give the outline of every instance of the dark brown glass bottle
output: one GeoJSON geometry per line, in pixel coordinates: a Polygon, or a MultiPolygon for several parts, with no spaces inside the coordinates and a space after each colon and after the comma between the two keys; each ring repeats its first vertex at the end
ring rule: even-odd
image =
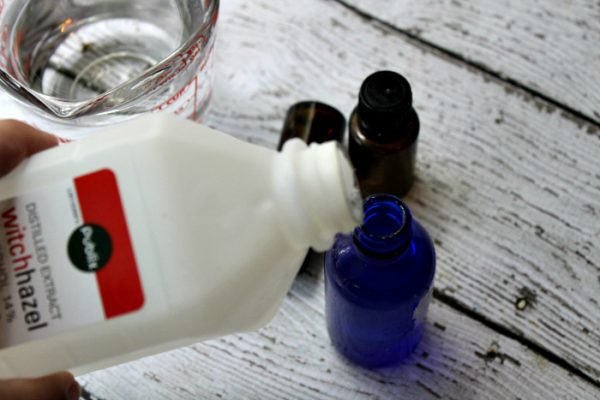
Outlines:
{"type": "Polygon", "coordinates": [[[351,115],[349,130],[349,156],[355,168],[363,197],[378,193],[387,193],[402,197],[407,193],[413,184],[418,135],[420,125],[418,116],[412,105],[412,94],[409,82],[400,74],[390,71],[379,71],[367,77],[361,86],[358,105],[351,115]]]}
{"type": "Polygon", "coordinates": [[[285,142],[292,138],[299,138],[308,144],[313,143],[321,143],[332,140],[335,140],[341,143],[343,138],[346,122],[344,116],[335,108],[324,103],[313,101],[304,101],[295,104],[289,108],[286,117],[277,149],[281,150],[285,142]]]}

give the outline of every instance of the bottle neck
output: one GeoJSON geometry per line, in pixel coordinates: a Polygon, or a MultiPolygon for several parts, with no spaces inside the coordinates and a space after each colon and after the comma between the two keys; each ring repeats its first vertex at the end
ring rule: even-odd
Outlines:
{"type": "Polygon", "coordinates": [[[370,257],[377,258],[391,258],[404,253],[411,243],[412,237],[412,216],[410,211],[396,196],[385,194],[378,194],[369,197],[365,200],[364,207],[364,220],[362,225],[354,230],[353,237],[355,245],[361,252],[370,257]]]}
{"type": "Polygon", "coordinates": [[[352,168],[337,142],[332,141],[321,144],[314,143],[308,146],[301,139],[293,139],[286,142],[281,153],[276,156],[273,168],[273,187],[275,199],[282,214],[282,225],[291,242],[299,247],[311,247],[317,251],[325,251],[333,245],[336,233],[349,233],[362,222],[361,198],[352,168]]]}
{"type": "Polygon", "coordinates": [[[384,145],[393,143],[404,142],[409,144],[415,141],[419,131],[419,120],[416,112],[411,106],[405,115],[397,118],[392,118],[388,120],[382,119],[378,120],[378,123],[373,123],[362,119],[356,108],[352,115],[350,123],[354,128],[359,130],[362,136],[373,142],[384,145]]]}

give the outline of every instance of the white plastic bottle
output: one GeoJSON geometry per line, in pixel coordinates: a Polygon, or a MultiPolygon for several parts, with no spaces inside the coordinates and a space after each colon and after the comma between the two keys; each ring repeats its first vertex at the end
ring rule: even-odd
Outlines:
{"type": "Polygon", "coordinates": [[[307,146],[299,140],[290,141],[280,153],[240,141],[229,136],[173,116],[162,114],[147,116],[79,141],[37,154],[0,181],[0,378],[40,375],[63,369],[81,373],[209,338],[260,328],[272,318],[286,293],[310,245],[317,250],[329,249],[337,232],[351,231],[361,220],[360,196],[355,186],[351,167],[335,143],[307,146]]]}

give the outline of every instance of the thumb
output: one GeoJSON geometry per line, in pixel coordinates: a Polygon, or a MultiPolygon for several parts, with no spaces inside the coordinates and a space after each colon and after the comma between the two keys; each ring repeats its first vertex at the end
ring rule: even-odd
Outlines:
{"type": "Polygon", "coordinates": [[[16,379],[0,381],[0,400],[78,400],[80,395],[80,387],[73,375],[67,372],[62,372],[33,379],[16,379]]]}
{"type": "Polygon", "coordinates": [[[57,145],[58,141],[56,137],[26,124],[15,120],[0,120],[0,177],[7,173],[19,164],[23,159],[35,153],[51,147],[57,145]]]}

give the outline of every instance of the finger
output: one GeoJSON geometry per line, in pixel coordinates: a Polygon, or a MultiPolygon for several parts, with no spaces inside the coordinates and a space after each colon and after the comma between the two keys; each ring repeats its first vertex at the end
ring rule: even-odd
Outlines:
{"type": "Polygon", "coordinates": [[[0,381],[0,400],[78,400],[80,395],[80,387],[73,375],[67,372],[58,373],[34,379],[19,379],[0,381]]]}
{"type": "Polygon", "coordinates": [[[0,177],[9,172],[28,156],[56,145],[58,141],[55,136],[48,134],[19,121],[13,120],[4,120],[0,122],[0,177]]]}

